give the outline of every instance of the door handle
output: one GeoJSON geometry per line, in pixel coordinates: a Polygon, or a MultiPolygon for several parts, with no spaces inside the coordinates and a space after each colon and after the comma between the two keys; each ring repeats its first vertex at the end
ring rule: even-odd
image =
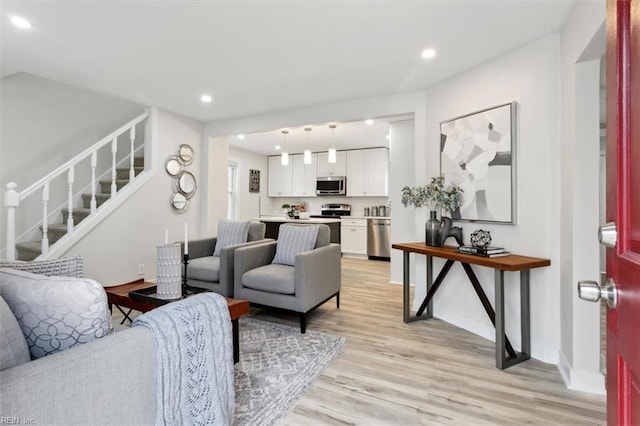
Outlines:
{"type": "Polygon", "coordinates": [[[578,297],[586,301],[597,302],[602,298],[610,309],[615,309],[617,305],[617,294],[618,292],[613,279],[608,278],[603,288],[596,281],[584,280],[578,282],[578,297]]]}
{"type": "Polygon", "coordinates": [[[617,228],[615,222],[609,222],[599,227],[598,232],[598,239],[601,244],[609,248],[615,248],[617,241],[617,228]]]}

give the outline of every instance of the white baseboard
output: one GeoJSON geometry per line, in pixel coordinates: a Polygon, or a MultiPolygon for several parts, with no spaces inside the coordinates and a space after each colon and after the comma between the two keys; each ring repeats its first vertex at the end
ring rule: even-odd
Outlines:
{"type": "Polygon", "coordinates": [[[344,252],[340,254],[342,254],[342,257],[352,258],[361,259],[368,259],[368,255],[364,254],[360,254],[344,252]]]}
{"type": "Polygon", "coordinates": [[[557,366],[561,376],[565,384],[568,389],[580,391],[600,395],[606,395],[605,379],[602,373],[596,373],[572,368],[570,364],[562,352],[560,352],[559,362],[557,366]]]}

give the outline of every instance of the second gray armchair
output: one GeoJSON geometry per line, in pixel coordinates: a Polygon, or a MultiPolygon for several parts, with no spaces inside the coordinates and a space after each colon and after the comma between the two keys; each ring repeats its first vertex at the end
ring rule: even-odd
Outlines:
{"type": "MultiPolygon", "coordinates": [[[[232,235],[244,222],[220,221],[218,229],[219,236],[211,238],[189,241],[189,262],[187,268],[187,285],[196,289],[212,291],[227,297],[234,297],[234,254],[237,249],[245,246],[273,240],[264,238],[265,232],[265,224],[260,222],[249,222],[248,230],[245,241],[240,243],[225,244],[223,240],[232,241],[228,238],[230,230],[232,235]]],[[[184,252],[184,242],[181,250],[184,252]]]]}
{"type": "Polygon", "coordinates": [[[251,301],[252,305],[263,307],[272,307],[299,313],[301,332],[305,333],[308,313],[335,296],[338,308],[341,285],[341,252],[339,244],[329,243],[329,227],[323,224],[318,226],[317,237],[301,235],[300,229],[312,227],[308,225],[281,225],[278,240],[261,244],[238,248],[235,253],[234,297],[251,301]],[[310,244],[307,251],[297,251],[291,248],[306,238],[310,244]],[[291,238],[285,238],[289,231],[293,232],[291,238]]]}

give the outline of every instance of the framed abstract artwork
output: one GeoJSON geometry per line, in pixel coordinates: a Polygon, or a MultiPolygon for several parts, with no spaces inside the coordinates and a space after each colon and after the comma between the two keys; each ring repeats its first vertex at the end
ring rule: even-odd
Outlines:
{"type": "Polygon", "coordinates": [[[440,159],[441,175],[444,179],[445,185],[456,184],[463,190],[463,202],[459,209],[452,213],[452,219],[464,221],[515,224],[516,220],[516,102],[511,102],[460,116],[440,123],[440,159]]]}

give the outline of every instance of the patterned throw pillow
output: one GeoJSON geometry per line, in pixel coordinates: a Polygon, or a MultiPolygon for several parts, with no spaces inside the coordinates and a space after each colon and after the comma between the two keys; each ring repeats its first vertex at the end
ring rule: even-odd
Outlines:
{"type": "Polygon", "coordinates": [[[31,361],[30,360],[29,350],[25,338],[17,321],[11,310],[5,301],[0,296],[0,371],[31,361]]]}
{"type": "Polygon", "coordinates": [[[78,255],[70,257],[57,259],[37,261],[12,261],[0,260],[0,268],[7,268],[50,276],[63,276],[81,278],[83,277],[83,268],[84,262],[81,256],[78,255]]]}
{"type": "Polygon", "coordinates": [[[218,228],[218,236],[214,251],[213,256],[220,256],[222,249],[228,246],[239,244],[247,242],[247,240],[250,223],[249,221],[243,222],[220,220],[218,228]]]}
{"type": "Polygon", "coordinates": [[[295,257],[300,253],[312,250],[315,246],[319,229],[319,225],[292,226],[294,225],[281,225],[279,229],[278,238],[276,248],[276,253],[272,262],[275,264],[282,264],[295,266],[295,257]]]}
{"type": "Polygon", "coordinates": [[[107,307],[107,298],[103,286],[94,280],[64,277],[50,277],[9,269],[0,269],[0,294],[10,307],[26,339],[32,360],[108,335],[111,328],[111,317],[107,307]]]}

